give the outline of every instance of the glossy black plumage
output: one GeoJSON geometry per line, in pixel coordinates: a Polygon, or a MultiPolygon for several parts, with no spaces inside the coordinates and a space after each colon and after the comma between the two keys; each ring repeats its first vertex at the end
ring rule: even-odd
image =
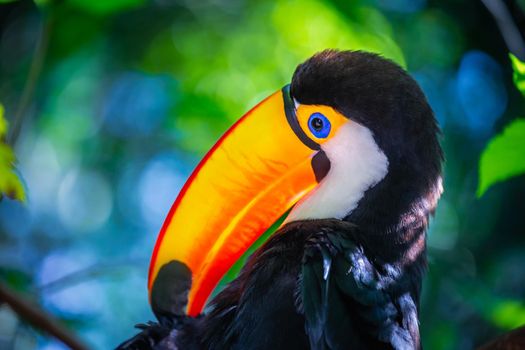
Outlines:
{"type": "MultiPolygon", "coordinates": [[[[422,275],[425,265],[423,257],[409,266],[373,262],[366,256],[359,228],[344,221],[331,219],[295,222],[285,226],[251,257],[238,278],[233,282],[212,301],[210,313],[197,319],[177,317],[162,326],[146,328],[145,340],[140,337],[132,345],[121,349],[149,349],[151,337],[157,337],[156,341],[172,342],[180,349],[343,349],[353,348],[396,349],[419,348],[417,306],[422,275]],[[328,265],[329,269],[325,280],[324,275],[328,265]]],[[[170,349],[165,345],[160,349],[170,349]]]]}
{"type": "MultiPolygon", "coordinates": [[[[388,172],[384,179],[366,192],[356,208],[342,220],[330,219],[293,222],[284,227],[250,257],[240,276],[211,301],[209,313],[195,319],[176,314],[161,320],[161,325],[150,326],[133,340],[122,345],[121,349],[149,349],[142,338],[151,339],[150,335],[166,335],[156,348],[163,349],[415,349],[420,347],[418,310],[421,282],[426,267],[425,236],[429,216],[434,210],[441,192],[441,170],[442,154],[438,139],[438,130],[432,111],[417,84],[406,72],[395,64],[374,54],[348,51],[325,51],[311,58],[297,68],[291,83],[291,94],[299,103],[328,105],[371,130],[375,140],[389,160],[388,172]]],[[[182,293],[173,298],[179,306],[182,293]]]]}

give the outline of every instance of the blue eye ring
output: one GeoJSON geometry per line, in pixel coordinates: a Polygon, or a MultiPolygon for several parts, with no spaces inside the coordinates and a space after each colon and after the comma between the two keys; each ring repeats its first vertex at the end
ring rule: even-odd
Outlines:
{"type": "Polygon", "coordinates": [[[326,138],[329,134],[331,130],[331,124],[327,117],[322,114],[318,112],[314,112],[309,118],[308,122],[308,126],[312,134],[317,138],[326,138]]]}

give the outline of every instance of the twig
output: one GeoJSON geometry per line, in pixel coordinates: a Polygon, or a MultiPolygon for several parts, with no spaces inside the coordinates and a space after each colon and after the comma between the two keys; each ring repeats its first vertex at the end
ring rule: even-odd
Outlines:
{"type": "Polygon", "coordinates": [[[114,273],[118,273],[122,270],[129,268],[132,265],[145,266],[143,265],[148,263],[142,259],[130,259],[130,260],[111,262],[113,263],[103,263],[90,266],[84,269],[73,272],[46,284],[39,286],[37,289],[39,293],[52,293],[79,283],[85,282],[91,279],[114,273]]]}
{"type": "Polygon", "coordinates": [[[0,303],[6,303],[16,313],[23,319],[34,327],[53,336],[74,350],[87,350],[88,348],[73,335],[70,331],[65,328],[56,320],[38,307],[19,295],[8,287],[0,283],[0,303]]]}
{"type": "Polygon", "coordinates": [[[514,0],[507,1],[497,0],[481,0],[482,2],[493,16],[507,46],[510,52],[511,52],[521,60],[525,60],[525,42],[522,34],[524,29],[523,24],[520,19],[523,18],[523,14],[514,0]]]}
{"type": "Polygon", "coordinates": [[[43,65],[48,46],[53,20],[53,15],[51,14],[43,13],[45,23],[44,21],[31,63],[28,75],[19,103],[12,122],[11,131],[7,139],[8,144],[12,146],[15,144],[21,130],[23,120],[25,116],[35,89],[36,84],[42,70],[43,65]]]}

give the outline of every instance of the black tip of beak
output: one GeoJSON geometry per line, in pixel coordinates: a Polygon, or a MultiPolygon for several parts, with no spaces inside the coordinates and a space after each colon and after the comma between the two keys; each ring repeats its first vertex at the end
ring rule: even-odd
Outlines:
{"type": "Polygon", "coordinates": [[[151,306],[154,313],[159,321],[166,317],[171,318],[185,314],[185,310],[188,300],[188,292],[191,287],[192,274],[187,265],[179,261],[173,260],[161,267],[152,287],[151,296],[151,306]]]}

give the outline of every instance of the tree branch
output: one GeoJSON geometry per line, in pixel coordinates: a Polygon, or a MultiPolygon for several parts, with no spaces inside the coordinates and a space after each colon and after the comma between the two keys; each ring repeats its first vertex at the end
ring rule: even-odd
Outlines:
{"type": "Polygon", "coordinates": [[[49,334],[56,338],[74,350],[87,350],[87,347],[81,342],[68,330],[64,327],[54,318],[35,305],[19,295],[4,284],[0,283],[0,304],[5,302],[21,318],[37,329],[49,334]]]}
{"type": "Polygon", "coordinates": [[[101,277],[108,274],[121,272],[133,265],[140,266],[145,266],[149,261],[142,259],[129,259],[121,261],[117,261],[109,263],[102,263],[90,266],[84,269],[78,270],[57,279],[53,281],[38,287],[38,291],[41,293],[55,292],[79,283],[85,282],[91,279],[101,277]]]}
{"type": "Polygon", "coordinates": [[[17,108],[13,120],[10,134],[7,139],[8,144],[12,146],[15,144],[21,130],[23,120],[26,114],[35,89],[35,87],[43,67],[44,59],[47,52],[50,34],[53,22],[53,14],[44,13],[44,22],[35,48],[35,52],[32,59],[27,79],[17,108]]]}
{"type": "Polygon", "coordinates": [[[524,30],[522,20],[524,16],[519,7],[514,0],[505,1],[501,0],[481,0],[482,2],[493,16],[507,46],[510,52],[511,52],[521,60],[525,60],[525,41],[523,36],[524,30]]]}

